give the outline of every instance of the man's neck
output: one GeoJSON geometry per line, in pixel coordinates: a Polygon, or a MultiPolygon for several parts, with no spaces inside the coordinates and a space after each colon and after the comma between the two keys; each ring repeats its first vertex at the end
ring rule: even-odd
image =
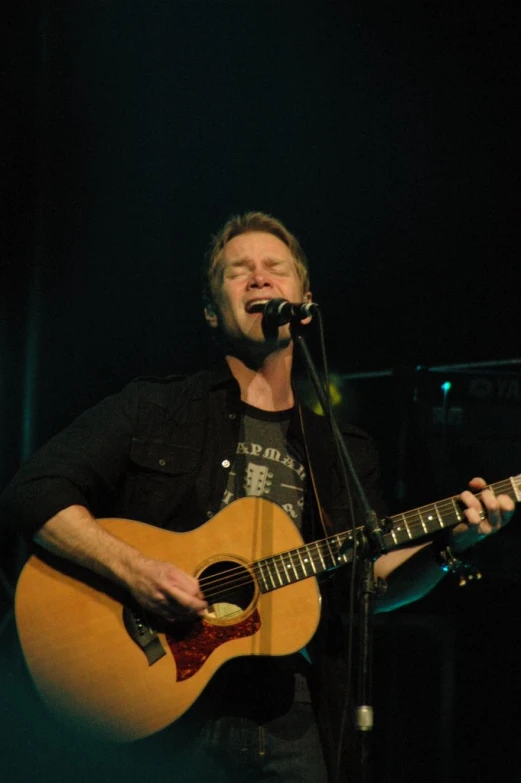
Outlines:
{"type": "Polygon", "coordinates": [[[287,348],[269,355],[258,369],[253,369],[247,366],[242,360],[235,356],[229,355],[225,357],[231,372],[239,384],[241,393],[241,400],[254,407],[268,411],[277,411],[289,409],[295,404],[291,382],[292,352],[290,345],[287,348]]]}

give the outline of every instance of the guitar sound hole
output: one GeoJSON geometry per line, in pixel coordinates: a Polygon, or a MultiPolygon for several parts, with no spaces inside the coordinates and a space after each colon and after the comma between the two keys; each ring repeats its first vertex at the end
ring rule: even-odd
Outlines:
{"type": "Polygon", "coordinates": [[[204,594],[209,606],[207,618],[211,621],[230,622],[235,623],[252,607],[255,596],[255,583],[249,571],[239,563],[232,561],[219,561],[212,564],[203,569],[199,575],[199,580],[204,594]]]}

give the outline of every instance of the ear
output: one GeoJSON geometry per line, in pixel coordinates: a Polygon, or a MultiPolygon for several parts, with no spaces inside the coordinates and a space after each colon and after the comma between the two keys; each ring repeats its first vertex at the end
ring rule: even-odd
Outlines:
{"type": "Polygon", "coordinates": [[[219,326],[218,317],[216,313],[213,305],[209,303],[205,306],[204,311],[205,318],[207,323],[210,328],[216,328],[219,326]]]}

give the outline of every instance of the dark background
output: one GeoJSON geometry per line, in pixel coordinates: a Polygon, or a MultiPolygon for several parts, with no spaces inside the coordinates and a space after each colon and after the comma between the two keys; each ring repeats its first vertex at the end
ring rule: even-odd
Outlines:
{"type": "MultiPolygon", "coordinates": [[[[199,265],[210,235],[233,213],[257,208],[275,214],[298,236],[310,257],[313,293],[323,312],[330,363],[344,395],[341,413],[369,428],[381,449],[388,502],[393,513],[459,491],[473,474],[495,481],[517,472],[521,463],[519,299],[519,4],[503,0],[496,3],[413,1],[322,2],[73,0],[54,2],[13,3],[4,22],[2,204],[0,376],[0,482],[5,483],[22,460],[77,413],[137,375],[188,372],[204,366],[212,353],[200,307],[199,265]],[[454,385],[444,404],[440,383],[450,379],[454,385]],[[390,376],[372,377],[375,370],[390,370],[390,376]]],[[[515,520],[511,528],[483,547],[484,580],[463,592],[444,584],[426,599],[378,621],[376,692],[379,781],[518,781],[519,777],[520,542],[515,520]]],[[[3,554],[6,572],[14,570],[15,554],[7,542],[3,554]]]]}

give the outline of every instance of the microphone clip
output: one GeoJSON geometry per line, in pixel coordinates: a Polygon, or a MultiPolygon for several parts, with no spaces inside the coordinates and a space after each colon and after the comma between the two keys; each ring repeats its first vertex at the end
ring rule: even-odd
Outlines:
{"type": "Polygon", "coordinates": [[[303,320],[312,316],[318,309],[318,304],[311,302],[306,302],[294,304],[282,298],[275,298],[270,300],[264,305],[263,314],[263,325],[268,329],[281,326],[289,323],[292,325],[300,325],[303,320]]]}

